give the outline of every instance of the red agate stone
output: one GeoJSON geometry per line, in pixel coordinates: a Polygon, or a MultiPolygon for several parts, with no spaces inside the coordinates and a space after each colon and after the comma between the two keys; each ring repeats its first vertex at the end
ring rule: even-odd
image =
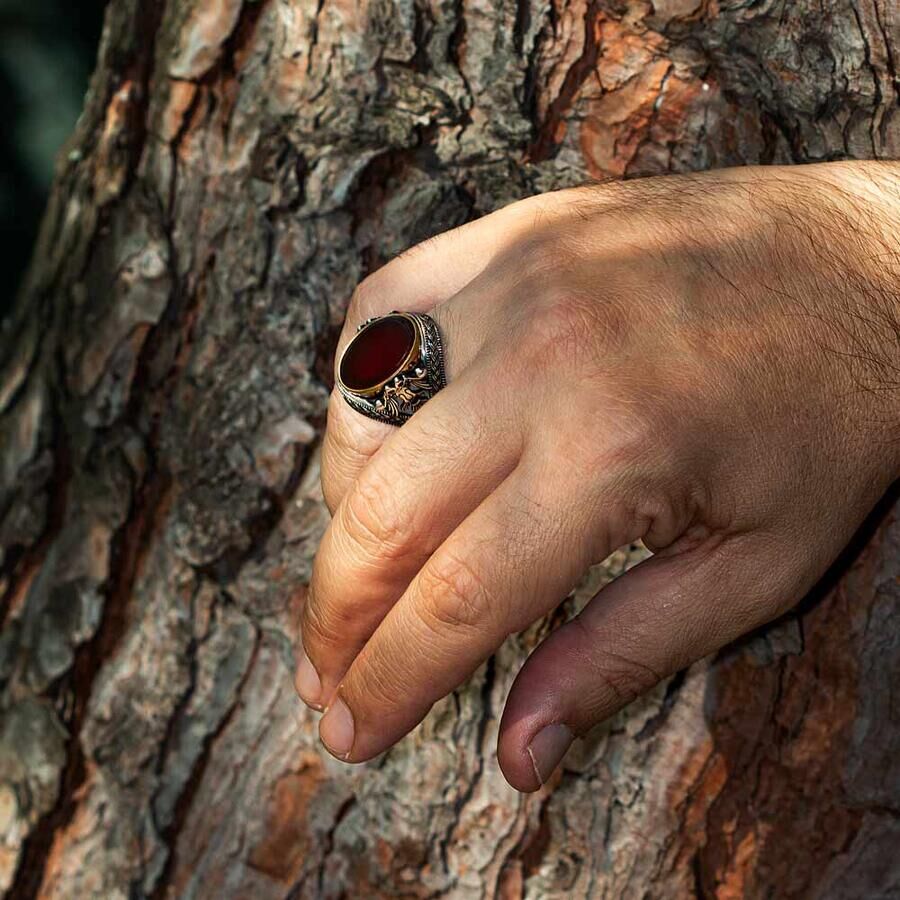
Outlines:
{"type": "Polygon", "coordinates": [[[373,388],[389,379],[399,371],[414,345],[415,333],[413,324],[403,316],[389,315],[378,319],[363,328],[353,339],[343,355],[340,366],[341,381],[350,391],[363,391],[373,388]]]}

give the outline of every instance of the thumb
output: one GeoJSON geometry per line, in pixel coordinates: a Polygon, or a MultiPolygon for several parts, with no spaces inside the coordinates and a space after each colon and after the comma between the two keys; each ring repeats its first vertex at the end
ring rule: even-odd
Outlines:
{"type": "Polygon", "coordinates": [[[662,679],[781,613],[804,588],[792,578],[753,563],[753,536],[745,534],[722,541],[710,549],[699,547],[678,555],[651,557],[614,581],[594,597],[579,615],[549,636],[526,661],[512,686],[500,725],[498,759],[509,784],[521,791],[534,791],[546,782],[575,738],[618,711],[662,679]]]}

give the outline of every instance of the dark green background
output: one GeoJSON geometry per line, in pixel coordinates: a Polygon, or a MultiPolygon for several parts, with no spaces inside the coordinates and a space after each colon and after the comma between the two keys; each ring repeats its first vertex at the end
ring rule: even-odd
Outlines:
{"type": "Polygon", "coordinates": [[[0,317],[8,311],[30,256],[52,175],[56,155],[78,118],[95,57],[106,0],[0,0],[0,191],[0,236],[4,245],[0,258],[3,290],[0,294],[0,317]]]}

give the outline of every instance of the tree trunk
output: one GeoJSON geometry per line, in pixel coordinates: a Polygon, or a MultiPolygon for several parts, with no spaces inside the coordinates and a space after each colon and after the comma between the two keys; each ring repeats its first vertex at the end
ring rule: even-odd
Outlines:
{"type": "Polygon", "coordinates": [[[641,555],[636,546],[618,551],[553,618],[512,639],[464,688],[439,704],[416,732],[374,763],[346,768],[319,749],[314,716],[293,695],[290,648],[314,550],[328,518],[319,490],[317,448],[331,382],[331,354],[353,285],[397,251],[522,196],[597,178],[746,164],[900,156],[898,0],[395,0],[112,0],[85,112],[62,158],[29,280],[2,338],[0,381],[0,680],[0,884],[10,897],[376,898],[900,897],[900,506],[889,496],[825,582],[793,615],[662,685],[577,745],[553,782],[531,797],[507,788],[494,756],[499,712],[524,655],[583,597],[641,555]]]}

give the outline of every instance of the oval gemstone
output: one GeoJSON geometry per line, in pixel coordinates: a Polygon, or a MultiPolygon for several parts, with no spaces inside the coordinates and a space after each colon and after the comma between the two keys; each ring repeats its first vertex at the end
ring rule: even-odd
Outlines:
{"type": "Polygon", "coordinates": [[[369,324],[353,338],[342,358],[340,366],[340,376],[344,385],[352,391],[362,391],[373,388],[388,380],[399,371],[414,345],[415,333],[413,324],[403,316],[388,315],[369,324]]]}

